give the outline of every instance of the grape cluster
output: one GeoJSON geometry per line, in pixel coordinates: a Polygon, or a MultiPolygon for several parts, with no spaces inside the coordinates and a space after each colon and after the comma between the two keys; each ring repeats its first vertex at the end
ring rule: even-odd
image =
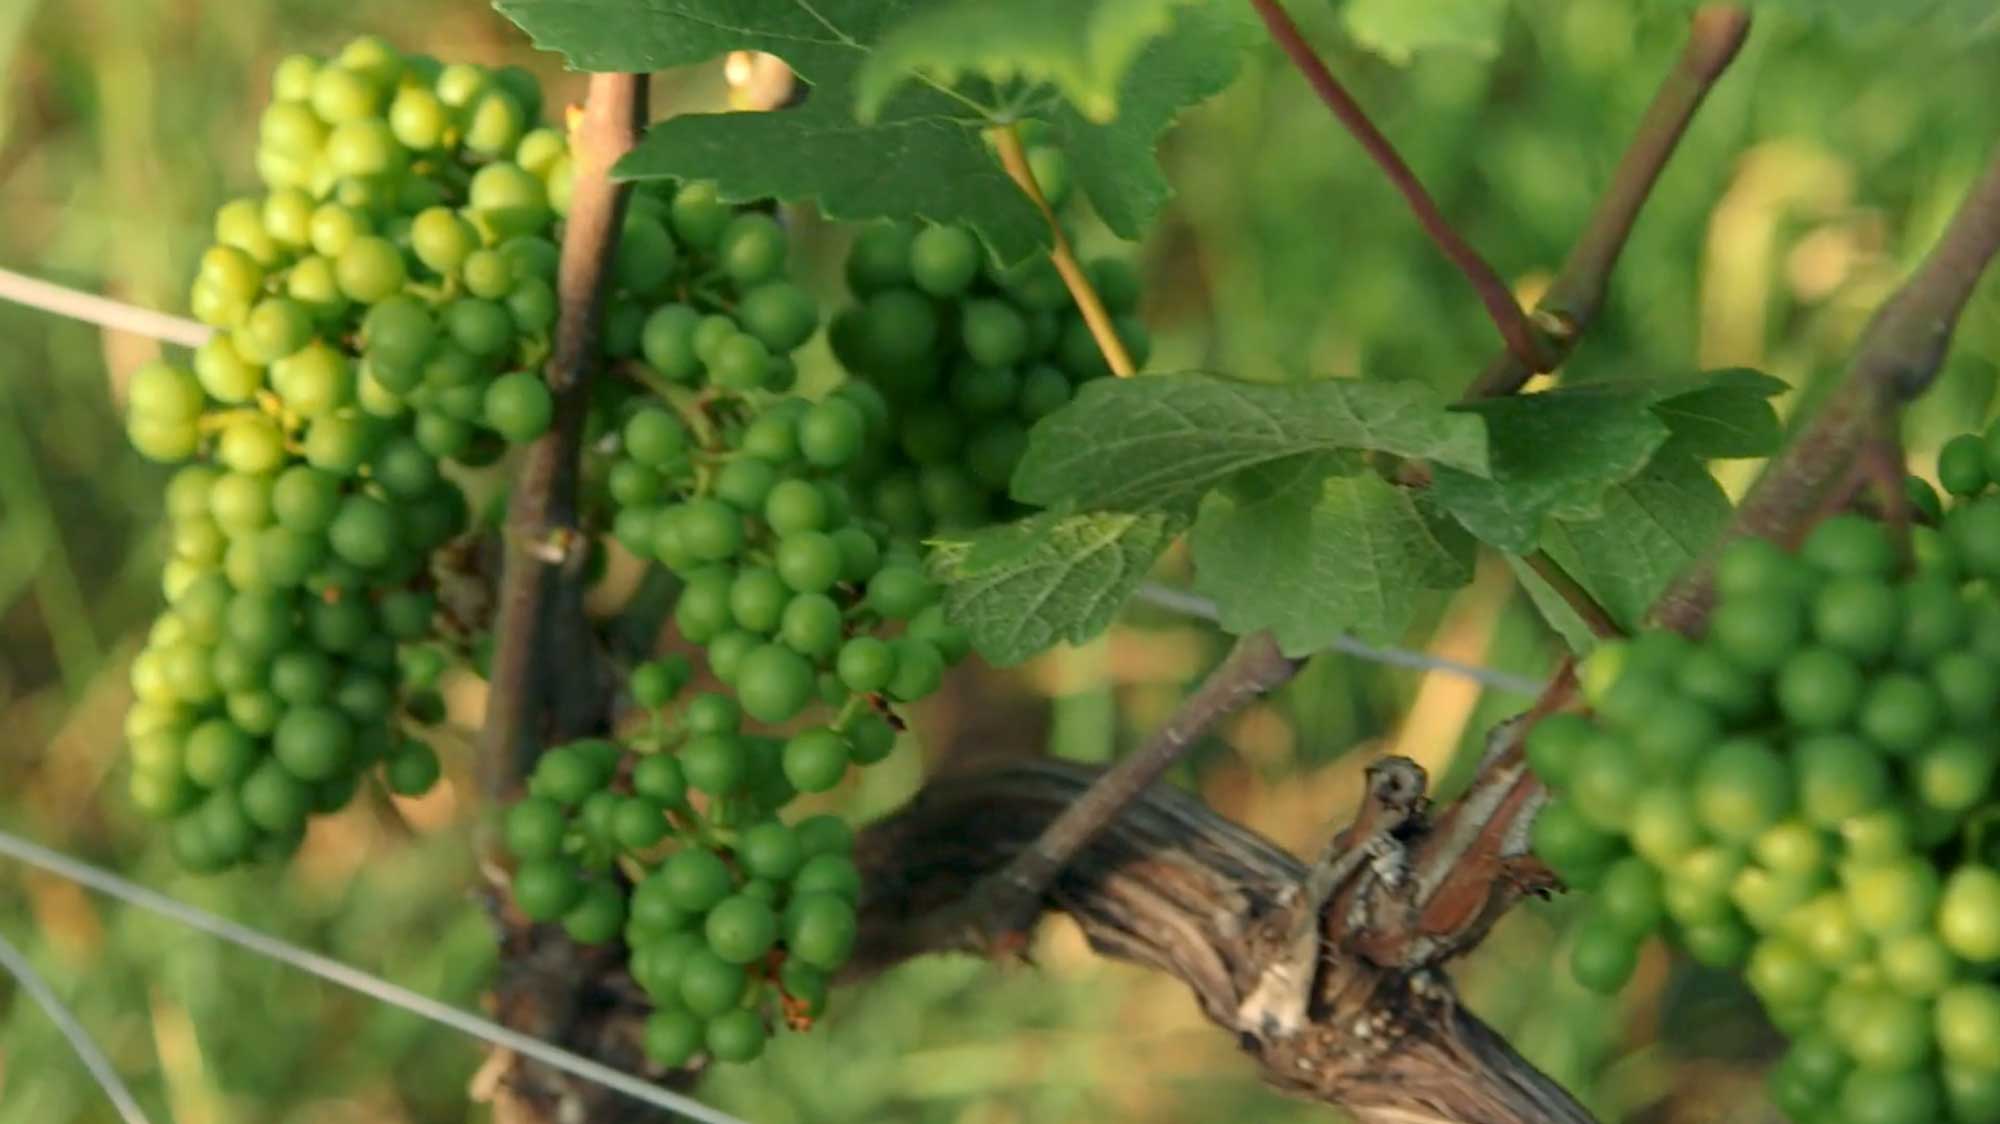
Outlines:
{"type": "MultiPolygon", "coordinates": [[[[521,911],[535,921],[559,921],[573,940],[597,944],[623,937],[631,974],[655,1005],[644,1031],[647,1054],[663,1066],[681,1066],[703,1049],[720,1061],[749,1061],[763,1050],[766,1000],[775,994],[789,1019],[803,1024],[823,1010],[830,974],[843,964],[854,946],[860,878],[851,856],[853,833],[839,817],[821,814],[788,825],[774,813],[795,794],[787,774],[801,761],[829,749],[807,734],[787,740],[743,732],[741,711],[727,693],[700,693],[669,723],[657,707],[653,728],[627,745],[595,738],[553,748],[540,757],[526,797],[508,811],[504,832],[508,847],[520,860],[512,891],[521,911]]],[[[671,659],[642,666],[636,687],[649,703],[664,704],[689,676],[686,663],[671,659]]],[[[846,722],[846,734],[862,757],[877,758],[894,742],[894,729],[877,714],[846,722]]],[[[811,767],[831,767],[822,756],[811,767]]]]}
{"type": "MultiPolygon", "coordinates": [[[[1110,373],[1103,356],[1050,260],[1039,255],[1002,269],[985,256],[975,235],[960,226],[879,223],[860,231],[845,264],[846,279],[859,303],[840,312],[830,326],[830,339],[842,364],[880,397],[865,453],[854,469],[857,500],[898,534],[921,538],[934,529],[979,526],[1011,515],[1007,487],[1034,422],[1068,402],[1078,384],[1110,373]]],[[[1140,292],[1137,273],[1123,260],[1102,257],[1085,267],[1135,362],[1143,363],[1150,339],[1136,314],[1140,292]]],[[[1068,192],[1061,151],[1040,146],[1030,151],[1040,182],[1056,206],[1068,192]]]]}
{"type": "MultiPolygon", "coordinates": [[[[894,748],[899,724],[889,707],[927,697],[968,649],[963,631],[949,624],[914,543],[857,511],[846,481],[879,421],[880,400],[852,384],[816,401],[789,392],[795,374],[788,354],[818,330],[817,306],[785,273],[787,241],[769,215],[695,209],[684,188],[663,212],[687,263],[678,298],[627,318],[613,305],[607,346],[623,375],[598,404],[595,478],[610,511],[612,536],[636,556],[658,562],[682,581],[672,615],[678,636],[698,648],[712,689],[694,690],[695,667],[675,656],[636,667],[630,691],[650,721],[622,741],[589,740],[551,749],[540,758],[526,799],[509,811],[505,838],[520,863],[513,887],[517,905],[531,920],[559,922],[574,940],[598,944],[623,937],[632,974],[654,1003],[644,1042],[660,1065],[681,1066],[700,1050],[719,1060],[747,1060],[762,1051],[769,998],[798,1026],[822,1010],[828,978],[852,950],[858,885],[847,827],[829,815],[788,824],[779,813],[798,794],[832,790],[853,766],[877,763],[894,748]]],[[[649,213],[643,188],[634,211],[649,213]]]]}
{"type": "Polygon", "coordinates": [[[289,851],[311,813],[339,809],[373,767],[397,793],[426,791],[441,768],[431,747],[405,730],[442,716],[434,686],[447,661],[435,638],[432,554],[467,529],[467,497],[444,463],[479,468],[550,425],[552,399],[538,374],[555,320],[556,224],[565,199],[570,157],[562,134],[534,126],[542,95],[525,71],[441,64],[364,37],[327,60],[293,55],[277,65],[255,160],[268,192],[223,204],[191,290],[191,310],[216,330],[186,368],[155,361],[129,382],[127,434],[142,455],[181,466],[166,490],[172,548],[162,581],[169,604],[131,670],[137,701],[128,717],[135,803],[172,821],[174,851],[196,870],[289,851]]]}
{"type": "Polygon", "coordinates": [[[2000,497],[1987,488],[2000,474],[2000,426],[1985,438],[1967,435],[1945,447],[1938,473],[1954,500],[1947,512],[1929,487],[1913,480],[1910,565],[1885,527],[1855,514],[1824,520],[1793,555],[1758,539],[1730,544],[1716,569],[1718,601],[1701,640],[1653,630],[1594,654],[1583,675],[1591,712],[1557,714],[1537,724],[1525,743],[1530,765],[1555,795],[1534,824],[1534,848],[1568,883],[1593,892],[1572,946],[1572,971],[1587,987],[1614,992],[1632,975],[1640,943],[1661,930],[1703,964],[1738,967],[1792,1047],[1771,1078],[1775,1100],[1794,1120],[1854,1124],[1985,1124],[2000,1120],[2000,848],[1993,834],[2000,697],[2000,497]]]}

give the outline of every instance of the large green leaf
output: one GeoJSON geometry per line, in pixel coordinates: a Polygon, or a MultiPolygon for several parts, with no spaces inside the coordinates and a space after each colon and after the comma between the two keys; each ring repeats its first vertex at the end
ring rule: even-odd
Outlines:
{"type": "Polygon", "coordinates": [[[1490,479],[1442,466],[1435,471],[1431,495],[1477,537],[1508,553],[1532,550],[1545,518],[1551,514],[1585,516],[1593,513],[1606,487],[1637,473],[1669,436],[1668,426],[1649,409],[1648,392],[1627,384],[1588,384],[1535,394],[1496,399],[1464,407],[1487,423],[1491,460],[1490,479]]]}
{"type": "MultiPolygon", "coordinates": [[[[650,70],[709,60],[734,49],[755,49],[782,57],[812,88],[803,106],[776,112],[681,115],[656,123],[616,171],[629,178],[679,177],[714,180],[727,199],[813,200],[831,218],[854,220],[882,217],[962,223],[976,230],[1004,261],[1016,261],[1050,245],[1047,225],[994,159],[981,130],[1016,118],[1023,109],[981,76],[951,86],[927,75],[873,91],[866,122],[855,115],[864,73],[889,74],[901,64],[877,59],[903,27],[942,18],[958,0],[500,0],[497,5],[544,47],[561,52],[574,65],[589,70],[650,70]]],[[[1162,38],[1142,37],[1123,48],[1118,120],[1100,125],[1064,105],[1047,109],[1059,140],[1077,158],[1077,179],[1116,231],[1133,237],[1167,197],[1152,151],[1160,133],[1182,108],[1225,87],[1234,71],[1237,39],[1216,33],[1218,16],[1190,11],[1162,38]],[[1111,174],[1097,160],[1105,153],[1128,167],[1111,174]]]]}
{"type": "Polygon", "coordinates": [[[932,574],[945,584],[944,602],[949,618],[967,629],[974,646],[988,661],[998,665],[1018,663],[1058,643],[1082,643],[1102,631],[1186,523],[1180,517],[1163,513],[1143,514],[1101,513],[1071,514],[1041,513],[1013,523],[998,525],[934,543],[930,559],[932,574]]]}
{"type": "Polygon", "coordinates": [[[1303,455],[1369,449],[1424,459],[1475,474],[1486,471],[1486,440],[1480,418],[1447,410],[1433,393],[1419,384],[1328,380],[1284,384],[1252,383],[1204,373],[1181,373],[1087,383],[1072,402],[1036,425],[1012,483],[1016,497],[1050,508],[1071,502],[1078,508],[1135,511],[1189,511],[1214,487],[1241,472],[1303,455]]]}
{"type": "Polygon", "coordinates": [[[1491,400],[1462,407],[1484,418],[1490,436],[1491,474],[1484,478],[1446,468],[1436,471],[1431,495],[1478,537],[1505,552],[1520,553],[1533,549],[1547,517],[1583,519],[1598,513],[1606,489],[1637,474],[1672,438],[1677,449],[1701,458],[1752,457],[1774,453],[1781,440],[1781,426],[1767,398],[1787,388],[1785,383],[1750,370],[1732,369],[1686,379],[1589,382],[1540,393],[1491,400]]]}
{"type": "Polygon", "coordinates": [[[1073,176],[1109,229],[1122,238],[1138,240],[1172,192],[1154,154],[1162,135],[1183,111],[1226,89],[1235,78],[1244,45],[1254,37],[1243,7],[1214,4],[1181,12],[1171,33],[1147,46],[1125,74],[1117,94],[1118,111],[1115,119],[1099,124],[1068,105],[1059,106],[1049,115],[1055,139],[1068,155],[1073,176]]]}
{"type": "Polygon", "coordinates": [[[857,84],[861,118],[873,119],[892,92],[921,75],[947,85],[968,76],[980,76],[997,86],[1015,82],[1052,85],[1087,119],[1106,122],[1119,114],[1119,91],[1126,72],[1143,48],[1172,28],[1175,9],[1198,0],[979,0],[946,0],[892,28],[860,71],[857,84]]]}
{"type": "Polygon", "coordinates": [[[1619,623],[1628,627],[1637,624],[1665,586],[1713,542],[1731,511],[1727,496],[1701,463],[1676,446],[1666,450],[1634,477],[1611,487],[1604,495],[1601,514],[1588,519],[1555,519],[1543,541],[1547,550],[1619,623]]]}
{"type": "Polygon", "coordinates": [[[1202,507],[1192,535],[1197,589],[1216,602],[1223,627],[1235,634],[1270,629],[1287,655],[1300,656],[1323,649],[1344,632],[1370,642],[1394,641],[1407,627],[1427,592],[1458,587],[1470,580],[1474,544],[1466,533],[1433,509],[1422,496],[1366,473],[1331,478],[1281,467],[1254,472],[1211,497],[1202,507]]]}

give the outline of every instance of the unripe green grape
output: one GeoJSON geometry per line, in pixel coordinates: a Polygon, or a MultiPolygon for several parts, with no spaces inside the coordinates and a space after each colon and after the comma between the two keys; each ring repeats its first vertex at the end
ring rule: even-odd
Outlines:
{"type": "Polygon", "coordinates": [[[818,325],[817,308],[811,296],[794,281],[779,279],[755,286],[744,293],[735,312],[746,330],[757,338],[774,353],[781,354],[792,351],[812,336],[818,325]]]}
{"type": "Polygon", "coordinates": [[[541,179],[517,164],[500,161],[483,166],[474,176],[469,185],[468,206],[479,219],[489,225],[501,239],[538,232],[546,226],[549,216],[547,191],[541,179]]]}
{"type": "Polygon", "coordinates": [[[1033,422],[1059,409],[1069,401],[1072,391],[1070,380],[1058,369],[1044,363],[1037,363],[1027,368],[1023,374],[1020,388],[1016,400],[1016,412],[1024,421],[1033,422]]]}
{"type": "Polygon", "coordinates": [[[448,276],[456,272],[478,245],[478,235],[475,229],[456,212],[448,207],[434,206],[413,217],[410,233],[412,250],[420,261],[435,273],[448,276]]]}
{"type": "Polygon", "coordinates": [[[717,259],[725,273],[740,286],[746,287],[777,277],[785,267],[788,248],[784,233],[772,216],[759,212],[744,212],[733,217],[722,230],[716,248],[717,259]]]}
{"type": "Polygon", "coordinates": [[[915,231],[905,224],[878,222],[864,227],[857,235],[848,255],[845,268],[848,285],[858,297],[866,297],[881,290],[905,286],[910,283],[910,257],[915,231]]]}
{"type": "Polygon", "coordinates": [[[437,148],[442,144],[449,122],[445,107],[432,91],[413,86],[405,86],[398,91],[387,111],[387,123],[396,141],[410,150],[421,152],[437,148]]]}
{"type": "Polygon", "coordinates": [[[799,655],[779,645],[767,644],[745,656],[739,669],[736,682],[738,697],[745,713],[760,721],[773,724],[787,721],[797,715],[812,696],[814,680],[811,666],[799,655]]]}
{"type": "Polygon", "coordinates": [[[753,457],[742,457],[725,464],[714,478],[714,495],[746,515],[761,511],[772,488],[777,483],[777,471],[768,463],[753,457]]]}
{"type": "Polygon", "coordinates": [[[689,381],[699,374],[703,365],[695,349],[695,335],[702,316],[694,309],[684,304],[667,304],[656,309],[646,317],[640,332],[639,346],[648,364],[672,381],[689,381]]]}
{"type": "Polygon", "coordinates": [[[705,1030],[704,1041],[711,1055],[720,1062],[742,1063],[754,1060],[763,1052],[767,1037],[763,1021],[755,1012],[745,1008],[736,1008],[721,1013],[708,1020],[705,1030]]]}
{"type": "Polygon", "coordinates": [[[270,380],[286,409],[299,416],[308,419],[331,413],[351,403],[355,392],[355,376],[348,358],[322,342],[314,341],[305,347],[273,363],[270,368],[270,380]]]}
{"type": "Polygon", "coordinates": [[[774,368],[773,360],[764,344],[752,334],[738,332],[717,344],[707,365],[711,379],[718,387],[740,391],[760,389],[768,385],[774,368]]]}
{"type": "Polygon", "coordinates": [[[968,230],[954,226],[930,226],[917,233],[910,245],[910,276],[917,287],[933,296],[947,298],[962,294],[978,274],[981,262],[979,242],[968,230]]]}
{"type": "Polygon", "coordinates": [[[547,386],[538,375],[527,372],[515,372],[498,377],[488,388],[485,395],[485,419],[488,425],[510,441],[519,444],[533,440],[547,430],[553,418],[553,401],[547,386]]]}
{"type": "Polygon", "coordinates": [[[642,1038],[643,1048],[648,1059],[663,1068],[674,1069],[687,1065],[706,1045],[707,1021],[687,1010],[676,1008],[661,1008],[653,1011],[646,1017],[642,1038]]]}
{"type": "Polygon", "coordinates": [[[2000,875],[1987,865],[1960,865],[1946,880],[1940,899],[1936,921],[1938,935],[1954,954],[1975,964],[1986,964],[2000,959],[2000,875]]]}
{"type": "Polygon", "coordinates": [[[557,292],[550,283],[537,276],[518,277],[504,299],[506,308],[518,331],[527,335],[545,336],[553,329],[559,313],[557,292]]]}
{"type": "Polygon", "coordinates": [[[680,751],[679,760],[681,770],[689,786],[711,795],[725,795],[739,790],[745,784],[748,774],[748,760],[745,748],[739,738],[732,734],[720,733],[702,733],[690,738],[680,751]]]}
{"type": "Polygon", "coordinates": [[[691,699],[684,712],[683,718],[690,731],[697,733],[734,733],[739,729],[741,714],[739,704],[728,695],[713,692],[700,694],[691,699]]]}
{"type": "Polygon", "coordinates": [[[308,100],[311,96],[314,79],[321,64],[311,56],[304,54],[292,54],[281,59],[274,67],[270,94],[274,100],[293,102],[308,100]]]}
{"type": "Polygon", "coordinates": [[[585,886],[575,870],[564,859],[550,858],[526,861],[515,871],[512,886],[515,903],[530,920],[547,922],[559,919],[583,897],[585,886]]]}
{"type": "Polygon", "coordinates": [[[831,972],[843,965],[851,954],[858,929],[852,905],[836,894],[817,892],[797,895],[785,911],[784,925],[786,942],[791,955],[810,966],[831,972]]]}
{"type": "Polygon", "coordinates": [[[535,128],[524,134],[514,153],[514,162],[533,174],[539,176],[545,175],[556,161],[568,154],[567,141],[560,131],[550,128],[535,128]]]}
{"type": "Polygon", "coordinates": [[[373,304],[394,295],[401,289],[407,277],[406,268],[400,251],[386,239],[371,235],[356,236],[335,258],[335,275],[342,293],[352,300],[373,304]]]}
{"type": "Polygon", "coordinates": [[[322,149],[322,158],[330,169],[340,176],[360,178],[382,178],[398,172],[407,161],[407,150],[400,145],[388,122],[379,117],[341,122],[333,127],[322,149]]]}
{"type": "Polygon", "coordinates": [[[832,599],[822,594],[798,594],[785,604],[778,626],[778,635],[784,644],[803,655],[817,659],[831,654],[840,646],[842,637],[842,613],[832,599]]]}
{"type": "Polygon", "coordinates": [[[407,740],[386,762],[384,776],[392,792],[407,797],[419,796],[429,791],[440,778],[441,766],[435,751],[426,743],[416,740],[407,740]]]}
{"type": "Polygon", "coordinates": [[[1878,523],[1858,515],[1842,514],[1827,519],[1816,525],[1800,548],[1799,555],[1803,560],[1829,574],[1848,577],[1880,578],[1892,572],[1896,564],[1896,551],[1883,527],[1878,523]]]}
{"type": "Polygon", "coordinates": [[[397,550],[399,530],[394,512],[382,501],[360,494],[351,494],[343,499],[340,508],[326,530],[328,542],[338,557],[364,570],[379,568],[389,563],[397,550]]]}
{"type": "Polygon", "coordinates": [[[731,614],[737,625],[752,632],[767,634],[775,631],[792,593],[775,571],[760,567],[741,569],[731,583],[729,597],[731,614]]]}
{"type": "Polygon", "coordinates": [[[858,407],[841,398],[830,398],[814,405],[799,420],[797,432],[798,447],[806,460],[813,465],[825,468],[838,468],[848,463],[858,452],[865,434],[863,418],[858,407]]]}
{"type": "Polygon", "coordinates": [[[354,748],[354,730],[350,720],[337,710],[321,705],[291,707],[280,720],[272,736],[274,756],[289,773],[303,781],[321,781],[334,776],[348,767],[354,748]]]}
{"type": "Polygon", "coordinates": [[[472,104],[465,120],[463,142],[467,149],[484,156],[497,157],[514,150],[525,130],[526,119],[522,106],[511,94],[498,89],[485,92],[472,104]]]}
{"type": "Polygon", "coordinates": [[[669,208],[670,221],[675,235],[682,244],[701,250],[712,250],[718,245],[723,233],[733,216],[731,208],[720,199],[714,184],[706,181],[686,183],[676,191],[669,208]]]}

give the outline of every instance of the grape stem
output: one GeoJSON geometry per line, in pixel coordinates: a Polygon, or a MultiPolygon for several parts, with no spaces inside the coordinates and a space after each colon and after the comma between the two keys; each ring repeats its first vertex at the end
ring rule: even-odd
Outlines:
{"type": "Polygon", "coordinates": [[[1004,168],[1043,215],[1051,233],[1050,259],[1067,288],[1112,373],[1120,378],[1133,376],[1136,368],[1101,298],[1075,256],[1066,234],[1034,175],[1016,125],[1009,123],[989,130],[1004,168]]]}
{"type": "Polygon", "coordinates": [[[583,111],[576,117],[572,137],[576,176],[562,243],[558,280],[559,317],[545,378],[555,398],[554,424],[528,450],[510,498],[492,674],[479,758],[482,784],[488,798],[497,804],[518,795],[523,777],[543,741],[584,732],[604,705],[576,575],[536,554],[530,547],[576,525],[578,476],[589,380],[597,363],[599,325],[628,190],[610,177],[611,166],[635,145],[645,123],[647,79],[643,74],[592,74],[583,111]]]}
{"type": "MultiPolygon", "coordinates": [[[[1737,55],[1748,34],[1752,16],[1737,5],[1709,5],[1693,13],[1685,47],[1675,67],[1663,79],[1643,115],[1606,188],[1552,283],[1537,303],[1532,316],[1551,370],[1565,361],[1603,305],[1612,272],[1640,212],[1699,107],[1737,55]]],[[[1535,372],[1509,348],[1494,356],[1465,392],[1468,399],[1499,397],[1516,392],[1535,372]]]]}
{"type": "Polygon", "coordinates": [[[1608,611],[1583,587],[1581,583],[1544,550],[1536,550],[1522,557],[1522,562],[1545,582],[1580,618],[1593,635],[1601,639],[1614,639],[1624,636],[1624,631],[1608,611]]]}
{"type": "Polygon", "coordinates": [[[1452,264],[1468,279],[1514,360],[1530,371],[1545,371],[1553,365],[1538,334],[1504,280],[1451,223],[1399,153],[1319,57],[1278,0],[1250,0],[1270,34],[1319,97],[1401,194],[1427,235],[1452,264]]]}
{"type": "Polygon", "coordinates": [[[1930,386],[1946,356],[1956,322],[1988,264],[2000,248],[2000,150],[1997,146],[1984,172],[1912,275],[1882,304],[1868,324],[1839,383],[1792,443],[1772,460],[1737,509],[1734,518],[1700,561],[1671,585],[1652,608],[1654,622],[1689,634],[1702,628],[1714,598],[1714,568],[1717,554],[1729,541],[1755,535],[1788,545],[1802,535],[1825,506],[1826,494],[1848,478],[1871,444],[1881,442],[1883,423],[1930,386]]]}

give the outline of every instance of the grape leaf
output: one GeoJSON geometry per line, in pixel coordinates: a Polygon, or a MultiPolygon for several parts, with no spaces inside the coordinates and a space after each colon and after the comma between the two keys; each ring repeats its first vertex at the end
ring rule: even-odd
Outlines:
{"type": "MultiPolygon", "coordinates": [[[[615,171],[625,178],[681,177],[714,180],[725,199],[813,200],[831,219],[920,218],[974,228],[1004,262],[1014,262],[1050,245],[1047,224],[991,155],[981,130],[1017,116],[1017,107],[1000,105],[983,77],[950,88],[924,76],[879,94],[865,123],[855,114],[860,81],[886,40],[907,22],[927,20],[959,0],[618,0],[497,0],[498,7],[543,47],[561,52],[575,67],[592,70],[650,70],[704,61],[741,48],[778,55],[812,87],[803,105],[782,111],[678,115],[656,123],[615,171]]],[[[1129,101],[1114,124],[1098,124],[1061,105],[1051,113],[1060,141],[1080,157],[1077,179],[1116,230],[1132,237],[1167,196],[1152,150],[1160,133],[1183,107],[1226,86],[1235,69],[1235,41],[1212,34],[1215,18],[1178,20],[1168,34],[1128,59],[1119,93],[1129,101]],[[1138,166],[1110,173],[1094,159],[1101,152],[1138,166]]]]}
{"type": "Polygon", "coordinates": [[[1688,378],[1650,381],[1632,380],[1588,382],[1540,393],[1481,402],[1462,407],[1486,419],[1493,470],[1487,479],[1443,468],[1436,472],[1431,495],[1478,537],[1508,553],[1532,550],[1547,516],[1580,519],[1596,515],[1605,489],[1638,473],[1672,437],[1677,449],[1702,459],[1764,456],[1774,452],[1782,441],[1782,428],[1768,398],[1789,388],[1780,380],[1746,369],[1729,369],[1688,378]]]}
{"type": "Polygon", "coordinates": [[[1730,503],[1718,484],[1698,460],[1677,448],[1669,448],[1631,479],[1612,486],[1604,495],[1601,514],[1590,519],[1555,519],[1543,541],[1550,555],[1583,585],[1617,622],[1629,628],[1638,623],[1665,586],[1712,542],[1730,515],[1730,503]]]}
{"type": "Polygon", "coordinates": [[[1185,520],[1172,514],[1065,513],[1043,512],[1012,523],[978,529],[961,538],[935,541],[929,559],[930,572],[945,585],[944,604],[949,618],[967,629],[973,645],[988,661],[1001,666],[1018,663],[1060,642],[1083,643],[1103,630],[1162,553],[1185,527],[1185,520]]]}
{"type": "Polygon", "coordinates": [[[1462,407],[1487,423],[1492,472],[1489,479],[1447,467],[1437,467],[1430,492],[1435,502],[1452,513],[1473,534],[1503,551],[1520,554],[1533,549],[1545,518],[1551,514],[1582,517],[1593,514],[1606,487],[1638,473],[1670,435],[1667,425],[1649,409],[1650,389],[1627,383],[1591,383],[1539,393],[1491,400],[1462,407]]]}
{"type": "Polygon", "coordinates": [[[1280,384],[1247,382],[1199,372],[1100,380],[1086,384],[1071,403],[1037,423],[1013,479],[1013,495],[1026,502],[1053,507],[1069,501],[1084,509],[1188,512],[1215,486],[1243,471],[1307,453],[1374,450],[1421,458],[1476,474],[1486,472],[1486,441],[1481,418],[1448,410],[1421,384],[1330,380],[1280,384]]]}
{"type": "Polygon", "coordinates": [[[1356,42],[1395,64],[1406,65],[1417,52],[1433,49],[1452,49],[1488,58],[1498,52],[1508,0],[1428,0],[1419,4],[1404,0],[1349,0],[1343,13],[1343,24],[1356,42]]]}
{"type": "Polygon", "coordinates": [[[1528,595],[1531,602],[1549,628],[1555,632],[1569,651],[1579,656],[1588,655],[1600,642],[1588,621],[1531,566],[1520,556],[1509,554],[1502,556],[1515,577],[1517,583],[1528,595]]]}
{"type": "Polygon", "coordinates": [[[1176,8],[1197,0],[1013,0],[1007,4],[983,0],[946,0],[898,24],[882,39],[857,76],[858,112],[863,121],[873,119],[892,92],[921,74],[947,85],[972,74],[999,85],[1017,81],[1054,86],[1087,119],[1103,123],[1119,115],[1118,93],[1128,68],[1148,44],[1172,28],[1176,8]]]}
{"type": "Polygon", "coordinates": [[[1068,156],[1073,176],[1109,229],[1122,238],[1137,240],[1172,193],[1154,155],[1160,138],[1182,111],[1222,91],[1233,82],[1244,47],[1255,38],[1251,22],[1232,5],[1210,5],[1182,11],[1171,33],[1147,46],[1127,72],[1117,95],[1119,109],[1115,120],[1097,124],[1066,104],[1050,114],[1053,134],[1068,156]]]}
{"type": "Polygon", "coordinates": [[[1192,534],[1196,588],[1217,603],[1223,628],[1238,635],[1270,629],[1287,655],[1302,656],[1326,647],[1343,632],[1373,643],[1393,641],[1407,628],[1425,592],[1454,588],[1471,580],[1474,541],[1416,492],[1389,484],[1371,473],[1329,477],[1288,464],[1248,473],[1204,502],[1192,534]]]}
{"type": "Polygon", "coordinates": [[[1653,405],[1653,412],[1670,427],[1677,442],[1699,458],[1725,459],[1766,456],[1776,451],[1782,442],[1782,426],[1769,398],[1790,388],[1787,383],[1748,369],[1731,369],[1718,372],[1688,389],[1660,397],[1653,405]]]}

